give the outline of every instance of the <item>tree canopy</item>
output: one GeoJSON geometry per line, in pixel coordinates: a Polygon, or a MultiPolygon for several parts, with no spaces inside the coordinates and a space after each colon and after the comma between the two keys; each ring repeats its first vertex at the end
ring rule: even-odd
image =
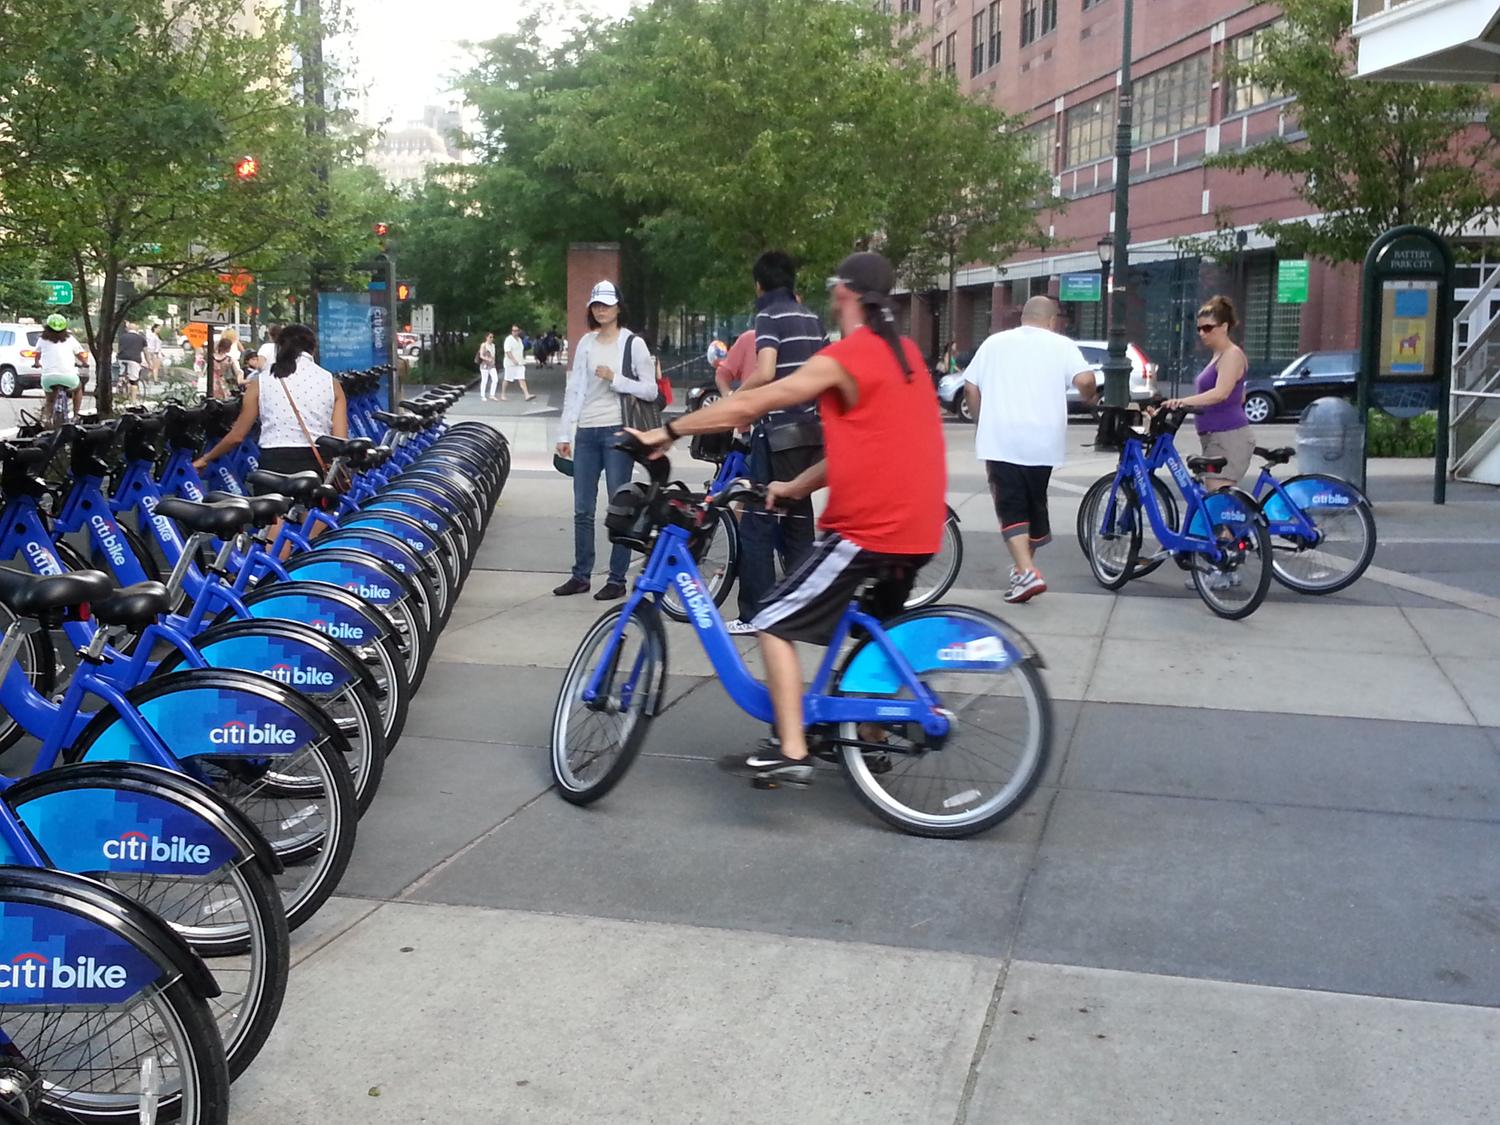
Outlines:
{"type": "Polygon", "coordinates": [[[1378,235],[1396,225],[1417,222],[1450,237],[1500,208],[1500,176],[1496,176],[1497,135],[1486,123],[1500,122],[1500,101],[1485,87],[1353,79],[1356,51],[1350,36],[1352,6],[1345,0],[1281,0],[1285,20],[1266,31],[1266,46],[1251,62],[1231,66],[1231,78],[1242,77],[1296,100],[1287,111],[1301,132],[1212,158],[1210,164],[1242,171],[1285,175],[1317,218],[1264,222],[1260,228],[1287,250],[1337,261],[1359,261],[1378,235]]]}

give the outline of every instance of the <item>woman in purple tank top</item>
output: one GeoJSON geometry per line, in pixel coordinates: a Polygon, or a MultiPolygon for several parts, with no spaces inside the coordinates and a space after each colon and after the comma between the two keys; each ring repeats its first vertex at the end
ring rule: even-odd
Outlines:
{"type": "Polygon", "coordinates": [[[1245,354],[1229,337],[1237,322],[1235,308],[1225,296],[1214,296],[1197,312],[1197,328],[1200,341],[1213,352],[1213,357],[1194,382],[1196,394],[1167,402],[1166,407],[1185,407],[1195,411],[1195,422],[1205,457],[1226,457],[1226,464],[1221,473],[1204,476],[1209,489],[1238,484],[1248,470],[1255,445],[1255,438],[1244,409],[1244,378],[1249,367],[1245,354]]]}

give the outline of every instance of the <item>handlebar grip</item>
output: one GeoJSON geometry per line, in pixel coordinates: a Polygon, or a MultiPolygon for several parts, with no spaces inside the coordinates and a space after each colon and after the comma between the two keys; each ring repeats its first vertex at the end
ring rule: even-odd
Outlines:
{"type": "Polygon", "coordinates": [[[637,463],[645,468],[652,483],[658,486],[665,485],[670,478],[671,470],[670,461],[665,457],[651,457],[651,450],[636,438],[628,434],[622,434],[614,444],[614,448],[625,452],[637,463]]]}

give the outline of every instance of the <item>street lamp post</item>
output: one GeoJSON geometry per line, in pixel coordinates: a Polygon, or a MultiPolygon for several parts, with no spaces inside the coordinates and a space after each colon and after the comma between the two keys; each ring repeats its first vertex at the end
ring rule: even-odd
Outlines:
{"type": "Polygon", "coordinates": [[[1106,361],[1101,368],[1105,379],[1104,399],[1106,406],[1123,407],[1128,405],[1131,368],[1127,353],[1126,322],[1126,291],[1129,272],[1129,185],[1133,138],[1133,96],[1131,72],[1133,17],[1133,0],[1123,0],[1122,19],[1122,57],[1117,95],[1118,111],[1116,142],[1113,244],[1111,272],[1116,280],[1111,287],[1106,361]]]}
{"type": "Polygon", "coordinates": [[[1109,309],[1110,295],[1111,265],[1113,257],[1114,245],[1111,237],[1100,238],[1097,247],[1098,255],[1101,266],[1101,292],[1100,296],[1102,320],[1101,333],[1107,337],[1110,323],[1109,309]]]}

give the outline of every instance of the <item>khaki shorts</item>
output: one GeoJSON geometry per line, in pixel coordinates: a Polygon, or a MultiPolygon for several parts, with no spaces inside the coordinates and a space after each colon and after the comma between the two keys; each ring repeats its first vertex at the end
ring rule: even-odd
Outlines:
{"type": "Polygon", "coordinates": [[[1239,485],[1249,468],[1255,445],[1255,435],[1252,427],[1247,426],[1230,430],[1199,435],[1204,457],[1224,457],[1228,460],[1222,473],[1210,475],[1205,474],[1205,483],[1211,489],[1229,485],[1239,485]]]}

